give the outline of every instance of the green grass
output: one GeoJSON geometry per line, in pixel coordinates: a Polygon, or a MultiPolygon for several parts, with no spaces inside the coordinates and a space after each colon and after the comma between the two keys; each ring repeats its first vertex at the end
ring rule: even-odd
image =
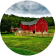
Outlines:
{"type": "Polygon", "coordinates": [[[3,36],[14,36],[14,33],[16,32],[14,32],[10,33],[0,34],[3,36]]]}
{"type": "MultiPolygon", "coordinates": [[[[5,34],[1,34],[2,38],[4,42],[8,47],[8,48],[17,53],[23,55],[31,55],[36,54],[44,50],[51,42],[53,38],[54,37],[43,37],[29,36],[15,36],[14,33],[13,31],[13,33],[5,34]]],[[[48,32],[50,33],[54,32],[54,29],[49,29],[48,32]]]]}
{"type": "Polygon", "coordinates": [[[8,47],[8,48],[17,53],[23,55],[30,55],[37,54],[35,52],[28,50],[20,48],[18,48],[8,47]]]}
{"type": "Polygon", "coordinates": [[[48,26],[48,32],[50,33],[55,32],[55,26],[48,26]]]}
{"type": "Polygon", "coordinates": [[[46,37],[42,37],[44,38],[40,37],[36,37],[28,36],[30,37],[26,36],[12,36],[14,35],[10,36],[4,36],[2,33],[2,38],[5,43],[10,49],[19,54],[26,55],[31,55],[36,54],[44,50],[50,43],[53,37],[48,37],[50,38],[46,37]]]}
{"type": "Polygon", "coordinates": [[[6,32],[1,32],[4,33],[8,33],[6,32]]]}
{"type": "Polygon", "coordinates": [[[48,29],[48,32],[51,33],[55,32],[55,30],[53,29],[48,29]]]}

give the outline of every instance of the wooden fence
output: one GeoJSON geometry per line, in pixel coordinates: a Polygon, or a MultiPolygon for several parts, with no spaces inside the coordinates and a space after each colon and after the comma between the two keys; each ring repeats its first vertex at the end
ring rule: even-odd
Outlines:
{"type": "Polygon", "coordinates": [[[54,33],[48,33],[45,34],[41,33],[41,34],[36,33],[38,34],[28,33],[20,33],[16,32],[15,35],[18,36],[32,36],[43,37],[53,37],[54,35],[54,33]]]}

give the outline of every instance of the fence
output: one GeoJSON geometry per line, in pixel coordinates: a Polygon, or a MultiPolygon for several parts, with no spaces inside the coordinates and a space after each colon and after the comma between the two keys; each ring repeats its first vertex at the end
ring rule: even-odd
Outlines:
{"type": "Polygon", "coordinates": [[[46,33],[44,34],[45,33],[38,34],[40,33],[35,34],[31,33],[20,33],[16,32],[15,35],[20,36],[32,36],[43,37],[53,37],[54,35],[54,33],[46,33]]]}

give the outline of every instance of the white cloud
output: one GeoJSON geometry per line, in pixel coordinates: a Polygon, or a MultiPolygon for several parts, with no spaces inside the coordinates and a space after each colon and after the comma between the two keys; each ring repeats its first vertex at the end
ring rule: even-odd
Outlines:
{"type": "Polygon", "coordinates": [[[42,5],[36,2],[30,1],[21,1],[23,2],[19,2],[13,5],[9,8],[8,9],[5,13],[8,14],[20,15],[19,14],[22,16],[23,15],[38,15],[36,16],[41,15],[41,16],[45,15],[49,15],[47,16],[51,15],[49,11],[42,5]]]}

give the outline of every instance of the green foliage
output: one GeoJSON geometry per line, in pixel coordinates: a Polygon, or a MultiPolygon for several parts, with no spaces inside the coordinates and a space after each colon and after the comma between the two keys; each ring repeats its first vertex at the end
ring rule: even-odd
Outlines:
{"type": "Polygon", "coordinates": [[[16,23],[13,23],[13,28],[16,28],[16,23]]]}
{"type": "Polygon", "coordinates": [[[55,26],[48,26],[48,29],[55,29],[55,26]]]}
{"type": "Polygon", "coordinates": [[[5,31],[9,32],[11,27],[11,24],[10,19],[6,20],[7,19],[2,19],[1,22],[1,32],[5,32],[5,31]]]}
{"type": "Polygon", "coordinates": [[[55,26],[55,20],[53,23],[53,26],[55,26]]]}
{"type": "Polygon", "coordinates": [[[1,35],[4,36],[14,36],[14,32],[10,33],[4,32],[3,31],[1,35]]]}
{"type": "MultiPolygon", "coordinates": [[[[15,22],[16,26],[16,27],[20,27],[21,20],[22,21],[32,21],[38,18],[33,18],[25,17],[21,17],[13,15],[10,15],[4,14],[2,18],[3,19],[9,20],[9,18],[12,26],[13,26],[15,22]]],[[[54,22],[53,17],[43,17],[47,22],[49,26],[53,26],[54,24],[54,22]]]]}

